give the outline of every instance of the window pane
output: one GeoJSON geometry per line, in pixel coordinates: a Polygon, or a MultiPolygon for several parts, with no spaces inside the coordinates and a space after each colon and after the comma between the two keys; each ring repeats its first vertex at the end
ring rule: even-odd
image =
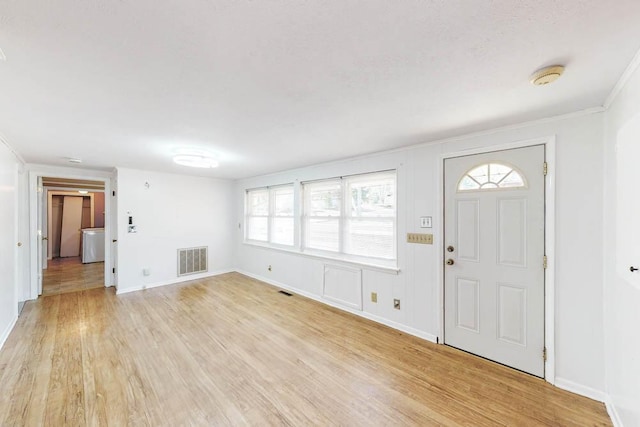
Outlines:
{"type": "Polygon", "coordinates": [[[467,173],[471,177],[481,185],[489,181],[488,164],[486,164],[478,167],[467,173]]]}
{"type": "Polygon", "coordinates": [[[293,217],[276,217],[272,219],[271,241],[272,243],[286,245],[294,245],[294,221],[293,217]]]}
{"type": "Polygon", "coordinates": [[[247,239],[263,241],[267,241],[268,231],[268,217],[247,217],[247,239]]]}
{"type": "Polygon", "coordinates": [[[458,191],[483,190],[487,189],[508,188],[515,188],[526,187],[525,181],[522,175],[511,167],[503,164],[495,163],[480,165],[468,172],[460,181],[458,185],[458,191]]]}
{"type": "Polygon", "coordinates": [[[386,174],[383,176],[370,176],[365,180],[362,176],[355,179],[348,179],[349,190],[351,207],[351,216],[362,217],[388,217],[392,218],[396,216],[396,193],[395,177],[386,174]]]}
{"type": "Polygon", "coordinates": [[[336,252],[339,251],[339,219],[326,217],[328,218],[310,218],[306,220],[305,227],[305,247],[309,248],[336,252]]]}
{"type": "Polygon", "coordinates": [[[247,192],[247,210],[249,215],[268,215],[269,192],[266,188],[261,190],[252,190],[247,192]]]}
{"type": "Polygon", "coordinates": [[[471,190],[480,188],[479,184],[467,175],[464,176],[459,185],[458,190],[471,190]]]}
{"type": "Polygon", "coordinates": [[[345,237],[345,252],[349,254],[370,257],[390,259],[395,259],[394,240],[395,242],[394,220],[353,219],[347,221],[345,237]]]}
{"type": "Polygon", "coordinates": [[[524,187],[525,185],[522,177],[517,171],[513,171],[507,175],[500,183],[500,187],[503,188],[524,187]]]}
{"type": "Polygon", "coordinates": [[[293,216],[293,186],[289,186],[285,187],[280,187],[272,189],[273,193],[274,211],[276,216],[293,216]]]}
{"type": "Polygon", "coordinates": [[[489,165],[490,173],[490,182],[498,183],[508,174],[512,171],[512,168],[501,164],[493,163],[489,165]]]}
{"type": "Polygon", "coordinates": [[[304,188],[305,198],[305,216],[340,216],[341,190],[341,185],[340,181],[330,181],[325,182],[305,184],[304,188]]]}

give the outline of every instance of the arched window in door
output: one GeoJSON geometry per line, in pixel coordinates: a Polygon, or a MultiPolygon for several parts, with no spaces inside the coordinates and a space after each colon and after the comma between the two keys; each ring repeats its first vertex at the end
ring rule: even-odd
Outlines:
{"type": "Polygon", "coordinates": [[[466,172],[459,182],[457,189],[459,192],[504,189],[514,189],[527,187],[524,175],[511,166],[501,163],[487,163],[475,167],[466,172]]]}

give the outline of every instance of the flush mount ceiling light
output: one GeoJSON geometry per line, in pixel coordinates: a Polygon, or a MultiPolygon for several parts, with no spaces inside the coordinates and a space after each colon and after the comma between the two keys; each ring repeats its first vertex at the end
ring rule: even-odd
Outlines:
{"type": "Polygon", "coordinates": [[[531,76],[530,81],[532,84],[537,86],[546,85],[553,82],[559,78],[563,73],[565,68],[561,65],[554,65],[547,67],[543,68],[537,71],[531,76]]]}
{"type": "Polygon", "coordinates": [[[86,190],[79,190],[78,193],[83,194],[88,194],[88,191],[86,190]]]}
{"type": "Polygon", "coordinates": [[[66,160],[71,163],[79,164],[82,163],[82,160],[78,158],[75,158],[67,157],[66,160]]]}
{"type": "Polygon", "coordinates": [[[201,168],[214,168],[218,166],[219,162],[214,158],[208,155],[200,154],[178,154],[173,157],[173,161],[177,164],[184,166],[190,167],[201,168]]]}

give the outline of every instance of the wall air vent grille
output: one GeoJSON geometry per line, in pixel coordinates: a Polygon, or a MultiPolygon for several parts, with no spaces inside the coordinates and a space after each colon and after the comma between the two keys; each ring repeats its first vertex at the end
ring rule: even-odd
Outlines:
{"type": "Polygon", "coordinates": [[[199,273],[208,272],[208,247],[195,247],[193,248],[186,248],[178,249],[178,276],[182,276],[199,273]]]}

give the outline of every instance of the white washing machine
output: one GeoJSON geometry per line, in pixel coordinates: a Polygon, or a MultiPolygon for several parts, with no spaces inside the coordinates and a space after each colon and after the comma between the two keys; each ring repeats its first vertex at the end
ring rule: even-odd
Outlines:
{"type": "Polygon", "coordinates": [[[104,262],[105,257],[105,237],[104,228],[90,228],[82,230],[82,263],[104,262]]]}

